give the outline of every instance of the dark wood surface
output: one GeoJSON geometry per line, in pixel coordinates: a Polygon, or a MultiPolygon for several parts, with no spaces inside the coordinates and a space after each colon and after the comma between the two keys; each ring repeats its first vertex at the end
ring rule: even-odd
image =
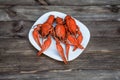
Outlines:
{"type": "Polygon", "coordinates": [[[0,80],[120,80],[120,0],[0,0],[0,80]],[[28,34],[29,30],[33,24],[40,16],[49,11],[59,11],[70,15],[74,17],[84,23],[89,29],[91,34],[91,38],[89,43],[87,47],[83,53],[76,59],[70,62],[66,65],[63,63],[52,59],[47,57],[48,56],[43,55],[39,57],[36,56],[37,51],[29,42],[28,38],[28,34]]]}

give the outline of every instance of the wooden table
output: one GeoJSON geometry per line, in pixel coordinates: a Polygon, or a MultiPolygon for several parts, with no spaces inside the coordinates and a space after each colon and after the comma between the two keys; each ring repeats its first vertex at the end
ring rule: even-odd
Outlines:
{"type": "Polygon", "coordinates": [[[120,0],[0,0],[0,80],[120,80],[120,0]],[[29,30],[33,24],[40,16],[49,11],[59,11],[71,15],[85,24],[89,29],[91,33],[91,38],[89,43],[87,47],[83,53],[76,59],[70,62],[66,65],[61,62],[59,62],[47,57],[47,56],[43,55],[39,57],[36,56],[37,51],[29,42],[28,38],[28,34],[29,30]]]}

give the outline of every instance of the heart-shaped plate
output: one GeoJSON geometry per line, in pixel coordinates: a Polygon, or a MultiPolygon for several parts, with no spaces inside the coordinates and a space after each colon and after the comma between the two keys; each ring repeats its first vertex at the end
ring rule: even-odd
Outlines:
{"type": "MultiPolygon", "coordinates": [[[[73,47],[71,45],[69,52],[69,56],[68,61],[74,60],[76,58],[83,52],[86,47],[90,39],[90,33],[87,27],[82,23],[74,18],[76,22],[77,26],[78,25],[83,36],[83,40],[81,44],[84,48],[84,49],[78,49],[75,51],[73,51],[73,47]]],[[[54,11],[50,11],[52,12],[48,12],[44,14],[39,18],[38,19],[31,28],[28,35],[30,43],[38,50],[42,50],[41,49],[37,44],[33,38],[32,33],[34,29],[36,26],[35,25],[44,23],[48,18],[50,15],[54,15],[56,17],[60,17],[64,19],[67,14],[65,14],[60,12],[54,11]]],[[[64,61],[62,59],[57,51],[56,47],[56,43],[54,39],[52,37],[52,42],[50,46],[43,54],[47,55],[49,57],[59,61],[64,61]]],[[[64,50],[64,54],[65,52],[65,45],[61,43],[62,46],[64,50]]]]}

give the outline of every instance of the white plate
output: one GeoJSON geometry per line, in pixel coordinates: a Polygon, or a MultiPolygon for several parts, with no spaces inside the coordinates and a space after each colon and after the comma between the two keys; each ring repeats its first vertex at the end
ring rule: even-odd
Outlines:
{"type": "MultiPolygon", "coordinates": [[[[87,45],[90,39],[90,33],[88,29],[84,24],[79,21],[75,19],[76,23],[79,27],[81,31],[83,36],[83,40],[81,44],[83,45],[84,49],[77,49],[76,51],[72,51],[73,49],[73,47],[70,47],[69,53],[69,57],[68,61],[74,60],[76,58],[83,52],[87,45]]],[[[54,11],[50,11],[52,12],[48,12],[44,14],[39,18],[38,19],[34,24],[30,30],[29,33],[28,37],[29,36],[30,43],[38,50],[40,50],[40,48],[34,40],[32,34],[33,30],[35,25],[40,24],[46,21],[49,16],[50,15],[54,15],[56,18],[57,16],[63,18],[67,15],[65,14],[60,12],[54,11]]],[[[56,43],[54,39],[52,39],[52,42],[50,46],[43,54],[47,55],[49,57],[59,61],[63,61],[61,57],[59,55],[56,49],[56,43]]],[[[65,51],[65,46],[63,43],[62,45],[64,49],[64,53],[65,51]]]]}

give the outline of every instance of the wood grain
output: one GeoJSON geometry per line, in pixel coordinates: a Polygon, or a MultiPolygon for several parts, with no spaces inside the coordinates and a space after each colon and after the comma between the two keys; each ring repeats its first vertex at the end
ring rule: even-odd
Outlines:
{"type": "Polygon", "coordinates": [[[36,5],[37,4],[35,0],[18,0],[20,1],[16,0],[0,0],[0,5],[36,5]]]}
{"type": "Polygon", "coordinates": [[[69,5],[78,5],[76,6],[81,5],[116,5],[120,4],[120,1],[118,0],[45,0],[51,5],[66,5],[64,6],[69,5]]]}
{"type": "MultiPolygon", "coordinates": [[[[107,37],[114,38],[118,37],[119,39],[120,35],[120,22],[118,21],[105,21],[107,22],[102,21],[98,22],[100,21],[82,21],[82,23],[83,23],[87,26],[90,31],[91,35],[91,37],[99,37],[103,38],[107,37]]],[[[28,33],[30,29],[34,23],[34,21],[26,21],[20,20],[22,21],[18,21],[4,22],[0,22],[0,38],[27,38],[28,34],[28,33]]]]}
{"type": "Polygon", "coordinates": [[[13,74],[9,74],[11,73],[4,75],[4,74],[0,76],[0,79],[3,80],[24,80],[22,79],[27,80],[62,80],[60,79],[67,80],[119,80],[120,78],[120,71],[118,70],[113,70],[115,71],[111,70],[107,71],[109,70],[77,70],[79,71],[70,70],[66,71],[62,70],[58,70],[54,71],[56,70],[50,70],[52,71],[48,71],[37,73],[39,74],[31,73],[25,73],[13,74]],[[57,72],[58,71],[60,72],[57,72]]]}
{"type": "Polygon", "coordinates": [[[0,0],[0,5],[36,5],[37,4],[44,5],[48,4],[46,5],[62,5],[60,6],[65,5],[65,6],[68,5],[76,5],[74,6],[83,5],[119,5],[120,3],[120,1],[118,0],[98,0],[100,1],[96,0],[19,0],[21,1],[13,0],[0,0]]]}
{"type": "Polygon", "coordinates": [[[120,21],[120,13],[119,15],[120,11],[119,12],[120,7],[118,6],[116,7],[116,11],[114,11],[115,9],[113,7],[109,6],[82,6],[84,7],[78,6],[13,6],[8,8],[4,8],[3,10],[3,5],[0,10],[0,21],[6,21],[25,20],[34,21],[39,17],[45,13],[51,11],[59,11],[70,15],[82,21],[109,21],[107,20],[112,21],[120,21]]]}
{"type": "Polygon", "coordinates": [[[33,48],[31,44],[30,44],[28,40],[24,39],[17,39],[19,38],[13,39],[2,39],[4,38],[0,39],[0,72],[8,72],[12,71],[14,72],[27,71],[25,70],[31,71],[35,69],[37,69],[38,72],[41,71],[55,69],[53,70],[62,69],[95,69],[99,70],[102,69],[119,70],[120,68],[120,63],[119,65],[120,59],[120,53],[119,55],[120,49],[120,44],[117,43],[120,43],[120,39],[118,38],[91,38],[91,40],[87,48],[83,53],[81,56],[80,56],[75,60],[66,65],[64,65],[64,63],[56,61],[47,57],[43,55],[41,57],[37,57],[35,54],[37,53],[37,50],[33,48]]]}
{"type": "Polygon", "coordinates": [[[0,80],[120,80],[120,0],[0,0],[0,80]],[[59,11],[70,15],[77,19],[86,25],[90,31],[91,35],[91,38],[89,43],[87,47],[83,53],[76,59],[70,62],[66,65],[62,62],[56,61],[44,55],[43,55],[39,57],[36,56],[37,51],[30,43],[28,39],[28,34],[29,30],[33,24],[40,16],[49,11],[59,11]]]}

